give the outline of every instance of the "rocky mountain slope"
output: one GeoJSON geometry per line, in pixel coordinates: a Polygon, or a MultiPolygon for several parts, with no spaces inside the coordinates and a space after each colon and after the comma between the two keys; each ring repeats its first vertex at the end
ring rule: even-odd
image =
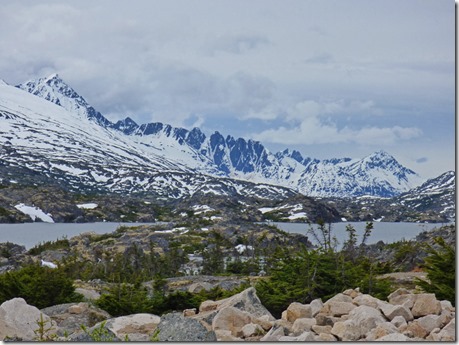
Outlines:
{"type": "Polygon", "coordinates": [[[316,199],[336,209],[344,220],[351,221],[377,221],[398,222],[402,221],[415,222],[429,222],[446,223],[455,221],[456,211],[455,172],[449,171],[436,178],[428,180],[424,184],[398,196],[390,198],[379,198],[364,196],[353,198],[318,198],[316,199]]]}
{"type": "Polygon", "coordinates": [[[14,93],[9,86],[3,84],[0,96],[0,109],[2,116],[11,126],[1,136],[9,156],[24,158],[25,151],[32,157],[31,161],[22,161],[19,165],[51,176],[55,179],[70,179],[69,184],[79,186],[88,185],[113,191],[156,191],[164,186],[169,188],[164,195],[183,196],[186,188],[183,179],[193,180],[190,175],[176,177],[175,173],[202,174],[287,187],[309,196],[323,196],[346,197],[364,195],[389,197],[397,195],[419,185],[423,181],[415,172],[402,166],[388,153],[380,151],[361,159],[333,159],[320,161],[312,158],[305,158],[297,151],[285,151],[273,154],[259,142],[226,136],[216,132],[208,137],[197,128],[189,130],[160,123],[137,124],[129,118],[112,123],[90,105],[56,74],[48,77],[18,85],[18,88],[58,106],[52,107],[18,92],[14,93]],[[25,113],[35,123],[28,123],[24,118],[25,113]],[[36,163],[41,157],[43,162],[38,167],[36,163]],[[21,135],[15,134],[19,126],[21,135]],[[17,144],[23,149],[18,151],[17,144]]]}
{"type": "Polygon", "coordinates": [[[430,179],[421,185],[395,198],[396,202],[415,210],[420,211],[430,210],[439,214],[440,215],[444,215],[450,219],[455,219],[456,192],[455,189],[455,172],[449,171],[436,178],[430,179]]]}
{"type": "MultiPolygon", "coordinates": [[[[2,150],[0,152],[0,177],[2,184],[41,185],[55,185],[78,193],[111,192],[127,194],[147,192],[152,196],[173,199],[188,197],[194,194],[239,195],[255,195],[262,198],[275,198],[296,193],[288,188],[264,184],[256,184],[240,180],[214,177],[209,174],[202,174],[183,162],[179,157],[187,154],[180,153],[175,154],[173,150],[179,151],[178,147],[168,150],[166,157],[161,149],[134,142],[122,132],[99,125],[105,121],[86,109],[72,113],[62,107],[13,87],[3,84],[0,88],[0,137],[2,150]]],[[[62,105],[64,101],[53,99],[62,105]]]]}

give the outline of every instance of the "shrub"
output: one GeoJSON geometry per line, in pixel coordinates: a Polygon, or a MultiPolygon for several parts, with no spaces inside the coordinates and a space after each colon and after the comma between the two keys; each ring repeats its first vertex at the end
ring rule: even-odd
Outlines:
{"type": "Polygon", "coordinates": [[[64,271],[60,268],[52,269],[46,267],[42,267],[37,264],[33,264],[24,267],[19,270],[5,273],[0,275],[0,303],[16,297],[21,297],[25,299],[28,304],[33,305],[40,309],[50,306],[64,303],[77,302],[81,301],[83,297],[82,295],[75,293],[75,289],[72,280],[66,276],[64,271]]]}
{"type": "Polygon", "coordinates": [[[119,316],[140,313],[147,313],[151,311],[152,307],[151,301],[148,297],[146,288],[137,284],[133,286],[128,284],[117,284],[109,290],[109,293],[104,294],[95,302],[97,306],[106,311],[113,316],[119,316]]]}
{"type": "Polygon", "coordinates": [[[435,294],[437,299],[444,300],[448,300],[455,306],[455,268],[456,270],[455,250],[454,246],[447,245],[442,237],[435,238],[435,242],[439,247],[439,250],[427,244],[427,250],[429,254],[422,266],[427,272],[428,281],[417,279],[416,282],[424,291],[435,294]]]}
{"type": "Polygon", "coordinates": [[[165,287],[166,281],[160,277],[156,277],[153,284],[153,295],[148,297],[147,289],[139,284],[129,285],[131,284],[118,284],[111,289],[108,293],[102,295],[96,302],[97,306],[105,310],[113,316],[119,316],[137,313],[150,313],[158,315],[174,311],[180,311],[190,308],[198,308],[201,303],[206,300],[216,300],[229,297],[246,289],[250,285],[246,282],[240,286],[231,290],[224,290],[218,287],[214,288],[209,291],[202,290],[198,293],[191,293],[187,291],[175,291],[168,294],[165,293],[165,287]]]}
{"type": "Polygon", "coordinates": [[[47,250],[49,250],[68,249],[70,246],[68,239],[64,237],[65,238],[59,239],[55,241],[47,241],[39,244],[31,248],[28,253],[31,255],[38,255],[47,250]]]}
{"type": "Polygon", "coordinates": [[[351,227],[347,229],[350,238],[345,243],[343,250],[339,252],[335,250],[337,246],[331,232],[331,226],[326,226],[322,221],[319,225],[319,233],[311,233],[321,245],[318,249],[308,249],[304,246],[296,252],[292,252],[285,248],[276,250],[268,261],[268,270],[269,278],[261,281],[256,285],[257,294],[265,307],[276,317],[280,317],[282,312],[293,302],[308,303],[317,297],[325,300],[346,289],[359,287],[362,292],[371,294],[379,298],[384,298],[391,292],[389,281],[381,279],[376,279],[376,275],[380,273],[381,268],[368,257],[364,256],[363,245],[371,232],[372,224],[368,223],[362,242],[358,246],[355,235],[355,230],[351,227]]]}

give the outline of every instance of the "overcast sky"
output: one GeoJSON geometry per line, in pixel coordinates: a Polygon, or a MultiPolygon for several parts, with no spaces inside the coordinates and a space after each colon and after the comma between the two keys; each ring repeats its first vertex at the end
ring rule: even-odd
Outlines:
{"type": "Polygon", "coordinates": [[[0,77],[12,85],[56,73],[112,122],[129,116],[139,123],[162,122],[187,128],[199,127],[208,135],[214,132],[259,140],[274,153],[285,148],[297,149],[305,156],[317,158],[348,157],[359,158],[381,149],[391,153],[403,164],[429,179],[455,167],[455,4],[453,0],[243,0],[191,0],[71,1],[32,0],[26,1],[0,1],[0,77]]]}

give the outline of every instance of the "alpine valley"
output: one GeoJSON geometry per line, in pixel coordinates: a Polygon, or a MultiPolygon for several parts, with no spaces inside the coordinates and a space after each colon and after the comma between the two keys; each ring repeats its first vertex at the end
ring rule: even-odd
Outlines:
{"type": "Polygon", "coordinates": [[[320,218],[328,221],[355,220],[411,221],[446,222],[455,218],[455,172],[448,172],[438,178],[426,181],[413,171],[401,165],[388,153],[379,151],[361,159],[341,158],[322,160],[306,157],[292,149],[272,154],[261,142],[214,133],[206,136],[198,127],[189,130],[159,123],[138,124],[130,118],[113,123],[92,107],[56,74],[14,86],[0,80],[0,222],[31,221],[30,215],[25,214],[19,205],[31,205],[53,216],[54,221],[68,221],[123,220],[150,221],[158,219],[159,210],[148,205],[196,206],[206,200],[208,204],[238,204],[250,220],[304,220],[315,221],[320,218]],[[88,207],[77,206],[90,201],[99,206],[97,213],[88,207]],[[127,216],[126,203],[130,203],[134,216],[127,216]]]}

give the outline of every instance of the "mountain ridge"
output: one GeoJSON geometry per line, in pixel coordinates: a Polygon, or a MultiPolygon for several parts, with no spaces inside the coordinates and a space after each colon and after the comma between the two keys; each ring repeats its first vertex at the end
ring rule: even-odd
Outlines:
{"type": "Polygon", "coordinates": [[[373,153],[361,159],[339,158],[320,160],[303,156],[299,151],[286,150],[273,154],[258,141],[235,138],[230,135],[224,136],[217,131],[207,137],[199,128],[187,129],[174,127],[160,122],[143,124],[138,124],[129,117],[114,123],[110,121],[92,107],[72,88],[65,83],[56,73],[48,77],[26,82],[15,87],[54,103],[79,117],[85,117],[105,130],[122,145],[132,146],[141,158],[145,154],[175,162],[173,165],[181,172],[185,166],[188,172],[197,172],[217,177],[224,177],[256,183],[272,184],[292,189],[309,196],[326,196],[345,197],[365,195],[384,197],[392,197],[407,191],[424,181],[415,172],[402,166],[390,155],[383,151],[373,153]]]}

